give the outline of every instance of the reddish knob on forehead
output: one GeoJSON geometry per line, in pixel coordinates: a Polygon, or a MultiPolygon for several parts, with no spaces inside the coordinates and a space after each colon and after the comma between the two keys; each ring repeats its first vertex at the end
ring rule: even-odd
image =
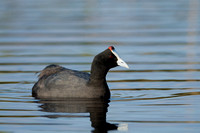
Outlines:
{"type": "Polygon", "coordinates": [[[111,51],[115,49],[113,48],[115,47],[111,46],[107,49],[110,49],[111,51]]]}

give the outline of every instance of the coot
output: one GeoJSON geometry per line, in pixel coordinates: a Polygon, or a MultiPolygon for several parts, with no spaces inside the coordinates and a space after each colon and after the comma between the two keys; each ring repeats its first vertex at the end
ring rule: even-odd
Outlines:
{"type": "Polygon", "coordinates": [[[110,97],[110,93],[106,80],[106,75],[109,70],[110,69],[117,66],[121,66],[127,68],[129,68],[127,64],[120,58],[115,49],[112,45],[109,48],[95,56],[92,63],[91,68],[91,74],[84,72],[68,69],[58,65],[50,65],[48,66],[40,72],[38,81],[35,83],[32,89],[32,96],[36,97],[37,98],[98,98],[109,99],[110,97]]]}

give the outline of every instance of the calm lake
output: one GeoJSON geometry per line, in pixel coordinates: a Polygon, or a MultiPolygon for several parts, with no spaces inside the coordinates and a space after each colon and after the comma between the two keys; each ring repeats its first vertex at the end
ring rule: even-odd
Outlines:
{"type": "Polygon", "coordinates": [[[136,0],[65,0],[0,0],[0,133],[33,133],[37,132],[48,133],[86,133],[90,132],[95,133],[200,133],[200,0],[136,0]],[[127,63],[131,69],[119,67],[113,69],[108,73],[107,78],[108,83],[112,96],[109,102],[82,99],[76,100],[71,99],[67,100],[42,100],[36,99],[31,96],[31,90],[33,85],[37,80],[37,73],[49,64],[58,64],[68,68],[88,72],[90,72],[90,66],[94,56],[104,50],[113,45],[121,56],[127,63]],[[95,128],[97,126],[102,126],[102,123],[109,125],[109,129],[95,128]]]}

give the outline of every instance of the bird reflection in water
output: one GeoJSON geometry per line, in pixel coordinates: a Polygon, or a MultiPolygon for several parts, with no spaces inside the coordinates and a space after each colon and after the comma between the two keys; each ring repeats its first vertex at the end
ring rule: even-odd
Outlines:
{"type": "MultiPolygon", "coordinates": [[[[107,133],[108,130],[115,130],[118,128],[117,124],[113,124],[106,122],[106,115],[108,108],[109,104],[109,100],[97,99],[40,99],[38,102],[42,104],[40,107],[41,109],[42,107],[41,111],[49,112],[66,113],[90,113],[90,116],[91,126],[95,129],[91,132],[94,133],[107,133]]],[[[63,116],[61,115],[62,116],[57,115],[53,116],[45,116],[47,117],[54,118],[58,118],[63,116]]]]}

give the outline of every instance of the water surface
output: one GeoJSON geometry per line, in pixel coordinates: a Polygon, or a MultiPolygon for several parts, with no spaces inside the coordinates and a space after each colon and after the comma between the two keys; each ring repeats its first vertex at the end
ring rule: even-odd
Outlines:
{"type": "Polygon", "coordinates": [[[0,93],[0,132],[28,133],[39,132],[55,133],[58,132],[82,133],[95,132],[128,132],[132,133],[136,132],[145,133],[175,133],[179,132],[184,133],[198,133],[200,130],[200,70],[200,24],[200,4],[198,0],[184,0],[178,1],[170,0],[166,1],[152,0],[129,1],[112,0],[108,1],[78,0],[18,0],[14,1],[0,0],[0,93]],[[31,95],[31,89],[33,85],[37,80],[37,73],[47,65],[52,64],[58,64],[73,69],[89,72],[91,63],[94,56],[108,47],[110,45],[114,45],[122,57],[129,64],[130,70],[119,67],[112,69],[107,76],[108,83],[111,91],[112,97],[109,103],[100,101],[75,100],[71,101],[56,100],[54,101],[34,99],[31,95]],[[118,124],[118,129],[106,131],[95,129],[95,125],[101,125],[107,123],[112,124],[118,124]]]}

